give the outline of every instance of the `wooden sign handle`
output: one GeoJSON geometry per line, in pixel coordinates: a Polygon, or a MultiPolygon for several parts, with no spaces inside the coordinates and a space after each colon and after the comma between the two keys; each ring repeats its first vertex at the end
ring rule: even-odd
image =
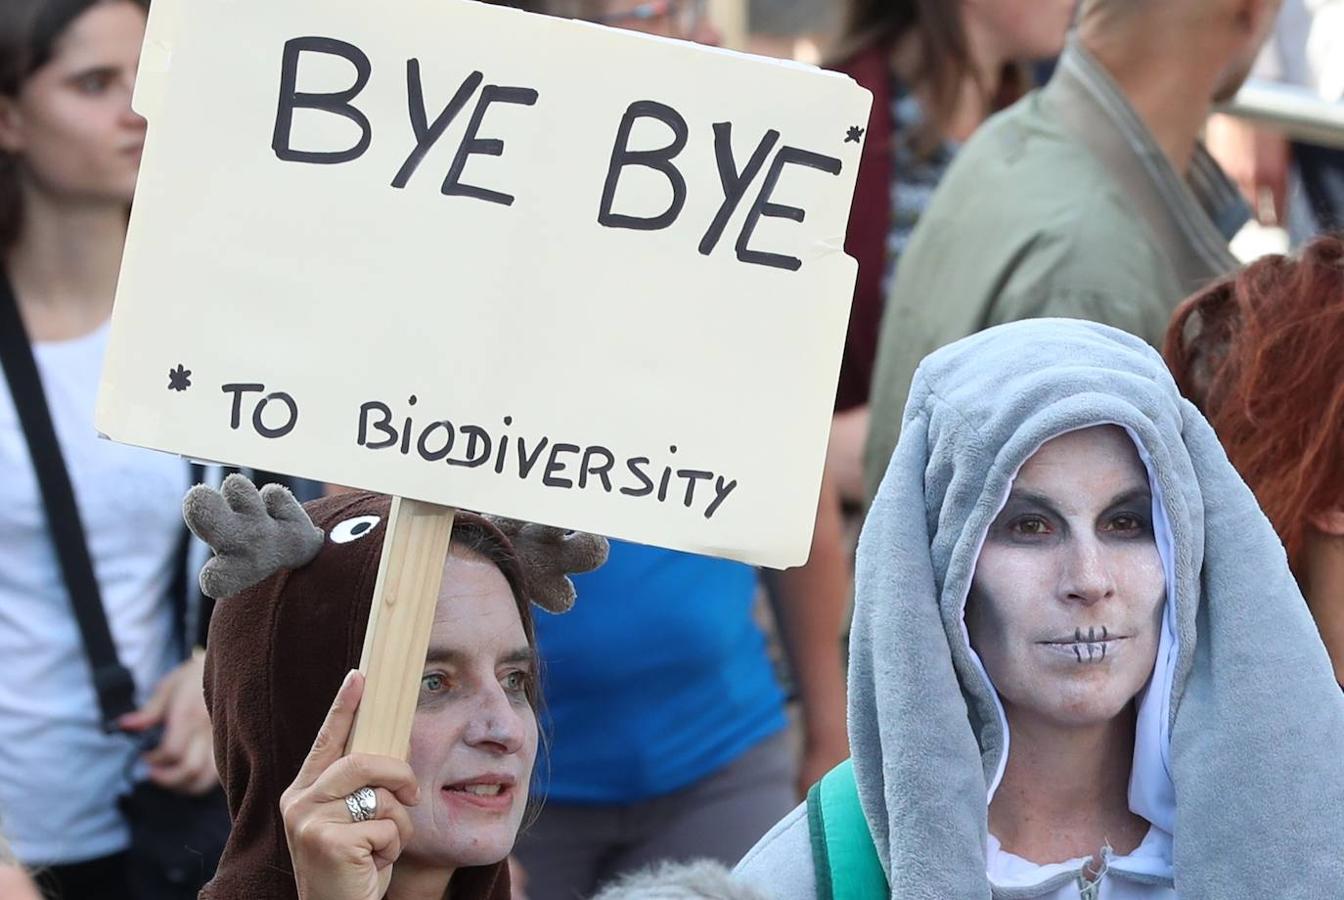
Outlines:
{"type": "MultiPolygon", "coordinates": [[[[346,751],[386,755],[406,759],[423,670],[455,514],[454,508],[393,496],[360,664],[366,683],[346,751]]],[[[387,867],[379,874],[379,896],[388,890],[393,867],[387,867]]]]}
{"type": "Polygon", "coordinates": [[[455,514],[454,508],[394,496],[387,526],[360,667],[366,681],[346,753],[370,753],[406,759],[424,665],[455,514]]]}

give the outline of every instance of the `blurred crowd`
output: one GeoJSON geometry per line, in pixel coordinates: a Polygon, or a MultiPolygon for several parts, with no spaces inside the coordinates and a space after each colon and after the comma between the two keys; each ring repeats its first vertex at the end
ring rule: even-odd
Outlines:
{"type": "MultiPolygon", "coordinates": [[[[809,563],[780,573],[670,550],[612,541],[606,565],[573,578],[577,604],[563,616],[540,610],[525,623],[541,663],[539,720],[545,746],[531,787],[538,804],[507,859],[514,898],[578,900],[660,862],[711,858],[733,866],[852,751],[847,672],[857,535],[910,420],[902,417],[925,357],[991,327],[1043,317],[1089,320],[1125,331],[1161,352],[1180,391],[1207,419],[1278,536],[1300,594],[1344,684],[1344,249],[1344,133],[1332,148],[1219,112],[1250,77],[1295,86],[1326,102],[1344,104],[1344,2],[1336,0],[762,0],[740,6],[705,0],[540,0],[528,10],[691,41],[813,61],[850,76],[874,95],[844,247],[859,262],[809,563]],[[1239,232],[1272,228],[1286,253],[1234,254],[1239,232]]],[[[92,415],[146,125],[129,106],[148,6],[138,0],[6,0],[0,10],[0,334],[7,391],[0,391],[0,828],[0,896],[79,899],[195,897],[217,866],[238,804],[223,794],[204,695],[211,604],[194,589],[201,556],[182,525],[181,500],[190,485],[225,473],[97,438],[92,415]]],[[[337,488],[289,483],[304,500],[337,488]]]]}

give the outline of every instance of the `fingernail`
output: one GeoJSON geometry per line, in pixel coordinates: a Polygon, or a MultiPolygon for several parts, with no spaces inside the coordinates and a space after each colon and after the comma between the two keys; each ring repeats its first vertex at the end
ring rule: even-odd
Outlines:
{"type": "Polygon", "coordinates": [[[344,696],[348,691],[357,671],[356,669],[349,670],[344,678],[338,691],[338,696],[344,696]]]}

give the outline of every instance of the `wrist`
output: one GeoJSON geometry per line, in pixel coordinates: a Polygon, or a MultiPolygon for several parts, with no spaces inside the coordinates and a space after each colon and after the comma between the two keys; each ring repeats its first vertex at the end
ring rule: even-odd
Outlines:
{"type": "Polygon", "coordinates": [[[807,747],[822,747],[830,745],[847,744],[848,738],[846,717],[842,705],[838,715],[830,714],[817,716],[805,714],[802,723],[803,741],[807,747]]]}

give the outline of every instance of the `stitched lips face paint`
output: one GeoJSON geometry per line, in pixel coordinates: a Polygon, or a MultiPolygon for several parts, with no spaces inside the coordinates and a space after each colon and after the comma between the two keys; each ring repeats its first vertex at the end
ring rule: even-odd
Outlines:
{"type": "Polygon", "coordinates": [[[1166,583],[1152,528],[1152,501],[1147,475],[1127,434],[1118,427],[1101,426],[1068,433],[1047,442],[1020,468],[1005,506],[989,529],[975,570],[965,616],[969,636],[1005,706],[1031,712],[1061,724],[1104,722],[1120,712],[1147,682],[1155,660],[1166,583]]]}
{"type": "Polygon", "coordinates": [[[1099,664],[1107,661],[1108,655],[1113,662],[1124,641],[1128,640],[1128,636],[1112,633],[1105,624],[1099,627],[1090,626],[1085,630],[1081,627],[1075,628],[1074,634],[1039,642],[1047,649],[1061,654],[1066,658],[1071,656],[1080,664],[1099,664]]]}

